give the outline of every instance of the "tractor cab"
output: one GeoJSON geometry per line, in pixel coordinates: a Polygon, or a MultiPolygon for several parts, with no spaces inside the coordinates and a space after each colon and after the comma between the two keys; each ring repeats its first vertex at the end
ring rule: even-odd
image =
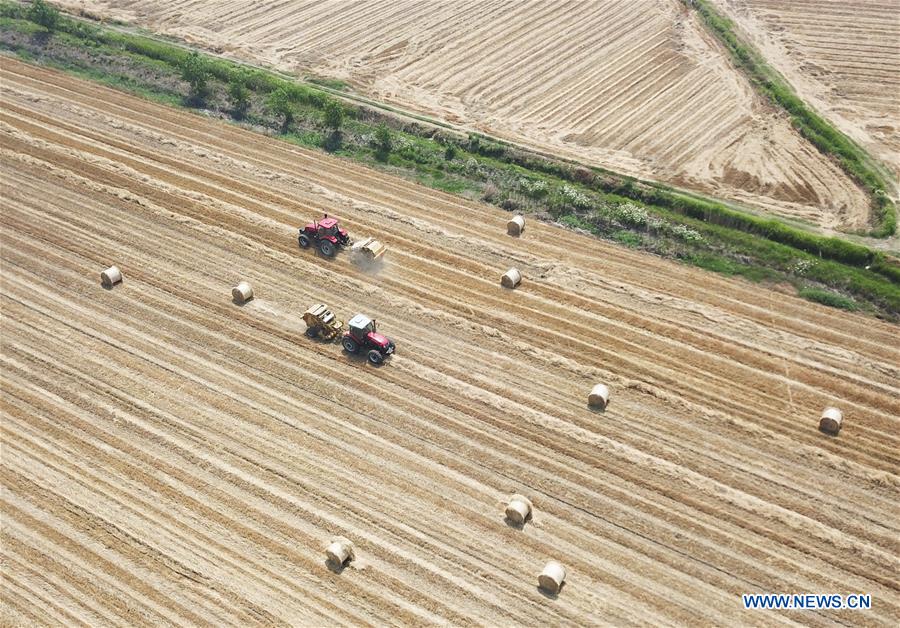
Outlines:
{"type": "Polygon", "coordinates": [[[361,349],[366,350],[369,361],[376,365],[382,363],[386,357],[394,353],[395,347],[394,342],[381,334],[377,333],[375,321],[362,314],[357,314],[348,322],[348,332],[344,335],[342,342],[344,349],[350,353],[357,353],[361,349]]]}
{"type": "Polygon", "coordinates": [[[339,231],[338,228],[338,222],[336,219],[327,217],[317,223],[317,236],[321,239],[328,237],[337,237],[339,231]]]}
{"type": "Polygon", "coordinates": [[[375,334],[376,328],[375,321],[362,314],[357,314],[349,321],[348,326],[350,332],[354,339],[362,342],[371,334],[375,334]]]}

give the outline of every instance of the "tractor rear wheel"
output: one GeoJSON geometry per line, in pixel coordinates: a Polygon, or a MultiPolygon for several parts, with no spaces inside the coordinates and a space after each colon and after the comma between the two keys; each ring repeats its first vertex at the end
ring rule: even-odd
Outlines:
{"type": "Polygon", "coordinates": [[[343,348],[350,353],[357,353],[359,349],[359,345],[356,341],[349,337],[343,337],[342,342],[343,348]]]}
{"type": "Polygon", "coordinates": [[[331,257],[334,256],[335,250],[335,246],[331,242],[327,240],[323,240],[319,246],[321,253],[327,257],[331,257]]]}
{"type": "Polygon", "coordinates": [[[304,234],[300,234],[298,238],[299,246],[302,248],[308,248],[311,244],[310,240],[308,236],[304,234]]]}
{"type": "Polygon", "coordinates": [[[383,364],[384,357],[377,349],[373,349],[368,352],[368,359],[372,364],[377,365],[383,364]]]}
{"type": "Polygon", "coordinates": [[[319,329],[316,327],[308,327],[305,333],[309,338],[313,338],[317,337],[319,333],[319,329]]]}

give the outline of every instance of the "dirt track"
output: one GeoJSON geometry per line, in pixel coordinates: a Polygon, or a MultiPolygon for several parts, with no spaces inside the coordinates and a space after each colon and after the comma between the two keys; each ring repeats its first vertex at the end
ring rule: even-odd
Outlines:
{"type": "Polygon", "coordinates": [[[276,5],[245,0],[62,0],[69,8],[121,19],[232,56],[293,72],[310,73],[348,80],[358,91],[382,101],[544,150],[644,178],[654,178],[738,201],[828,229],[865,230],[869,216],[869,201],[863,192],[833,163],[795,132],[786,116],[775,112],[755,94],[749,82],[733,68],[724,52],[680,0],[556,2],[376,0],[367,2],[281,2],[276,5]]]}
{"type": "Polygon", "coordinates": [[[4,59],[0,119],[2,190],[3,623],[291,623],[518,624],[847,622],[890,625],[900,618],[897,549],[900,352],[893,327],[536,224],[519,240],[505,236],[505,214],[191,114],[165,108],[59,74],[4,59]],[[301,312],[312,302],[325,301],[345,318],[364,310],[397,342],[398,354],[378,369],[304,337],[301,312]],[[380,274],[361,273],[343,256],[329,262],[296,247],[296,226],[323,211],[334,212],[355,235],[379,234],[391,248],[380,274]],[[871,592],[872,612],[749,613],[741,610],[740,592],[871,592]],[[324,546],[338,533],[357,542],[359,564],[336,575],[324,566],[324,546]],[[504,499],[521,491],[535,502],[536,520],[520,532],[503,524],[504,499]],[[536,590],[536,574],[551,557],[565,562],[571,575],[558,600],[536,590]],[[846,425],[836,440],[816,432],[817,413],[830,402],[846,409],[846,425]],[[597,380],[609,383],[614,395],[605,414],[585,408],[586,393],[597,380]],[[243,308],[230,303],[230,287],[241,278],[253,283],[258,297],[243,308]],[[124,285],[105,292],[97,273],[113,262],[127,275],[124,285]],[[499,274],[512,264],[524,271],[524,284],[513,293],[499,288],[499,274]]]}

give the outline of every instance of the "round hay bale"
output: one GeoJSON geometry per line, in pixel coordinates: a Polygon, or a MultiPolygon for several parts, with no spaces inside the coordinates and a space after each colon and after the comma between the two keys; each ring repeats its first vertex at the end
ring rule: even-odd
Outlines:
{"type": "Polygon", "coordinates": [[[249,283],[242,280],[239,284],[232,289],[232,293],[233,299],[236,304],[243,304],[252,299],[253,297],[253,290],[249,283]]]}
{"type": "Polygon", "coordinates": [[[563,585],[566,577],[566,570],[564,566],[556,561],[549,561],[544,568],[538,578],[539,587],[549,593],[554,594],[558,593],[563,585]]]}
{"type": "Polygon", "coordinates": [[[352,561],[355,557],[355,553],[353,545],[349,540],[343,537],[335,537],[326,549],[326,554],[328,562],[336,566],[342,566],[352,561]]]}
{"type": "Polygon", "coordinates": [[[507,225],[508,235],[515,236],[519,236],[524,231],[525,227],[525,221],[523,216],[519,215],[515,215],[508,221],[507,225]]]}
{"type": "Polygon", "coordinates": [[[522,495],[514,494],[510,499],[506,508],[505,512],[507,520],[516,525],[522,526],[531,518],[533,509],[531,501],[522,495]]]}
{"type": "Polygon", "coordinates": [[[836,435],[840,430],[842,422],[842,413],[840,409],[833,407],[826,407],[823,411],[820,419],[819,428],[822,431],[829,434],[836,435]]]}
{"type": "Polygon", "coordinates": [[[521,283],[522,277],[520,272],[516,268],[511,268],[502,275],[501,280],[501,285],[506,288],[513,289],[521,283]]]}
{"type": "Polygon", "coordinates": [[[607,386],[603,384],[597,384],[592,389],[589,395],[588,402],[590,406],[605,409],[608,403],[610,394],[607,386]]]}
{"type": "Polygon", "coordinates": [[[101,272],[100,276],[101,278],[101,285],[105,288],[111,288],[115,285],[123,281],[123,277],[121,272],[117,266],[112,266],[101,272]]]}

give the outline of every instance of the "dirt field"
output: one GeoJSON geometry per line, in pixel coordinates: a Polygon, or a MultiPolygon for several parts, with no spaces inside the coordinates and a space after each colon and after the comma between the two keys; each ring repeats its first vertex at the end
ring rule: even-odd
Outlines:
{"type": "Polygon", "coordinates": [[[2,622],[6,624],[472,624],[503,625],[848,623],[892,626],[900,617],[898,538],[900,367],[897,328],[531,222],[521,239],[506,237],[504,213],[188,113],[162,107],[56,73],[5,59],[0,74],[0,153],[2,165],[2,622]],[[305,337],[301,312],[323,300],[345,318],[364,310],[397,342],[398,353],[379,369],[305,337]],[[380,273],[363,273],[343,254],[331,262],[296,247],[296,226],[325,211],[336,214],[354,235],[379,234],[390,248],[380,273]],[[739,597],[744,592],[871,593],[871,612],[745,613],[739,597]],[[338,575],[324,564],[324,546],[338,533],[356,542],[359,560],[338,575]],[[536,519],[520,531],[503,523],[504,500],[514,491],[533,498],[536,519]],[[569,568],[568,582],[556,600],[538,592],[535,576],[549,558],[569,568]],[[845,408],[845,426],[837,439],[817,432],[818,413],[829,402],[845,408]],[[584,403],[592,384],[603,381],[613,389],[607,412],[592,412],[584,403]],[[231,303],[230,289],[240,278],[252,282],[258,297],[242,308],[231,303]],[[113,262],[125,272],[125,283],[108,292],[99,286],[98,272],[113,262]],[[499,288],[499,274],[515,264],[526,278],[515,292],[499,288]]]}
{"type": "Polygon", "coordinates": [[[900,3],[896,0],[858,0],[851,3],[840,0],[814,0],[784,2],[777,0],[716,0],[751,38],[773,66],[785,75],[801,96],[845,132],[890,166],[896,176],[900,176],[900,31],[900,3]]]}
{"type": "Polygon", "coordinates": [[[62,4],[127,21],[238,57],[301,73],[308,72],[346,80],[364,95],[545,150],[646,178],[653,178],[733,199],[830,229],[864,229],[869,212],[868,200],[844,173],[792,130],[784,116],[776,114],[755,95],[749,83],[731,67],[724,54],[680,0],[601,1],[560,3],[516,3],[509,0],[443,2],[396,0],[359,3],[283,2],[276,5],[245,0],[180,2],[171,0],[70,0],[62,4]]]}

